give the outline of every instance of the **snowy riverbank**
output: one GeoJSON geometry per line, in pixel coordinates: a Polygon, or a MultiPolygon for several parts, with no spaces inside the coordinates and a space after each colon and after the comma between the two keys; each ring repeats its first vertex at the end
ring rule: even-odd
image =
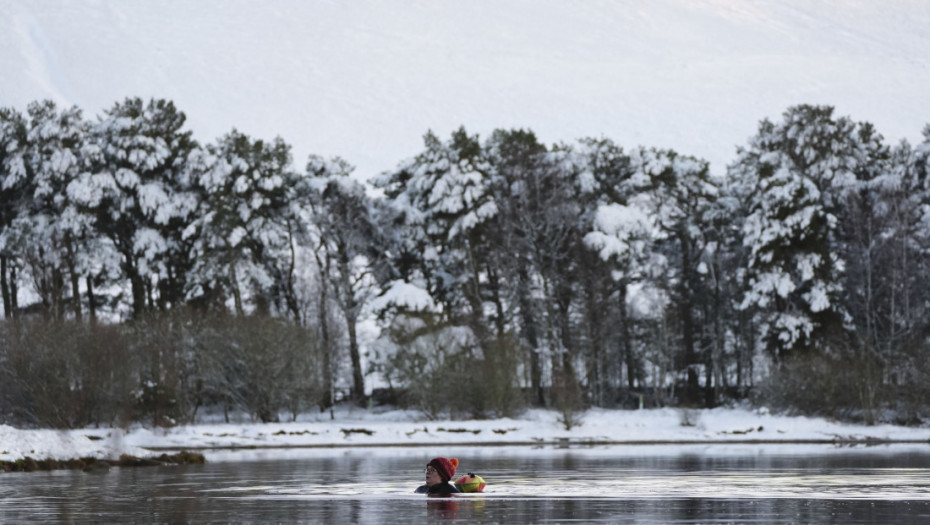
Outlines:
{"type": "Polygon", "coordinates": [[[515,419],[447,421],[427,421],[419,413],[403,411],[369,412],[359,409],[341,408],[330,420],[329,413],[301,417],[298,421],[266,424],[248,422],[204,424],[154,429],[135,427],[128,430],[91,428],[65,431],[51,430],[23,430],[0,425],[0,461],[15,461],[27,456],[38,459],[66,459],[80,457],[115,458],[124,453],[145,458],[161,451],[221,448],[427,446],[519,445],[573,443],[651,444],[740,442],[769,443],[925,442],[930,446],[930,429],[884,425],[868,426],[839,423],[820,418],[792,417],[741,408],[722,408],[706,410],[657,409],[651,410],[590,410],[582,416],[582,424],[566,432],[555,411],[531,410],[515,419]]]}

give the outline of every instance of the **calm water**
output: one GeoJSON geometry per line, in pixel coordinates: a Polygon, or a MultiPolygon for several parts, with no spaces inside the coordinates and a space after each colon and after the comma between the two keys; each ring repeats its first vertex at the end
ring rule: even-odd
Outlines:
{"type": "Polygon", "coordinates": [[[728,523],[930,523],[930,446],[896,446],[873,448],[715,446],[699,447],[620,447],[577,449],[482,448],[434,449],[275,450],[207,453],[207,465],[116,469],[98,474],[69,471],[0,474],[0,523],[43,522],[86,523],[284,522],[319,523],[600,523],[661,524],[728,523]],[[439,500],[411,493],[423,479],[422,468],[431,456],[454,455],[462,461],[458,472],[476,471],[490,483],[486,493],[439,500]]]}

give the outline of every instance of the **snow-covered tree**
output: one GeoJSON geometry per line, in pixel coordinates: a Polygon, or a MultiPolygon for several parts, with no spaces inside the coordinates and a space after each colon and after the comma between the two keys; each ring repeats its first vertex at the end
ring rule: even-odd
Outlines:
{"type": "Polygon", "coordinates": [[[889,148],[882,143],[882,138],[870,124],[861,124],[858,129],[857,138],[861,145],[863,158],[854,171],[857,183],[855,188],[846,193],[840,227],[842,235],[837,248],[846,264],[843,302],[849,315],[849,322],[853,330],[853,348],[874,353],[881,345],[881,302],[887,291],[888,282],[883,278],[893,263],[889,242],[894,243],[895,234],[900,228],[899,218],[890,213],[892,207],[900,207],[895,194],[904,180],[892,168],[889,148]]]}
{"type": "MultiPolygon", "coordinates": [[[[566,153],[551,154],[529,130],[495,131],[484,144],[460,128],[445,143],[430,133],[425,138],[425,151],[378,181],[392,205],[394,223],[404,228],[390,251],[400,279],[427,290],[440,308],[441,321],[430,320],[429,326],[468,326],[483,351],[492,353],[511,346],[516,335],[527,352],[527,382],[532,385],[538,401],[543,403],[544,369],[551,361],[571,369],[575,353],[566,358],[564,350],[577,348],[572,341],[571,308],[577,299],[570,274],[574,268],[569,253],[576,248],[581,236],[571,233],[580,219],[574,198],[573,164],[565,160],[566,153]],[[561,291],[561,303],[553,299],[561,291]]],[[[486,353],[485,363],[498,357],[486,353]]]]}
{"type": "Polygon", "coordinates": [[[89,262],[87,238],[92,234],[92,218],[80,211],[67,191],[69,186],[85,168],[81,152],[86,133],[86,125],[77,107],[59,111],[51,101],[30,104],[25,160],[27,177],[20,212],[5,236],[6,243],[16,247],[31,276],[35,290],[47,311],[57,318],[63,317],[68,303],[72,314],[79,319],[82,315],[80,285],[80,278],[86,273],[89,262]]]}
{"type": "Polygon", "coordinates": [[[632,351],[630,318],[627,303],[627,288],[631,281],[628,264],[619,258],[604,254],[596,247],[599,242],[608,240],[596,226],[602,213],[612,205],[623,206],[627,204],[631,188],[629,181],[635,171],[630,158],[619,145],[606,138],[585,138],[569,151],[570,160],[577,165],[575,183],[580,198],[584,200],[586,232],[582,231],[586,249],[580,250],[580,286],[583,299],[581,330],[586,343],[587,384],[593,401],[601,405],[613,403],[616,390],[623,387],[623,367],[626,367],[626,384],[632,389],[641,366],[632,351]]]}
{"type": "Polygon", "coordinates": [[[617,202],[617,197],[603,199],[598,209],[592,231],[586,235],[586,242],[606,260],[614,262],[617,276],[637,285],[638,289],[658,300],[649,302],[660,311],[649,313],[669,332],[651,339],[673,342],[656,355],[664,363],[678,365],[674,370],[686,371],[690,395],[695,396],[698,385],[697,364],[711,364],[710,358],[699,359],[702,329],[707,311],[699,303],[709,298],[704,295],[706,269],[705,252],[710,244],[706,234],[710,209],[717,195],[717,187],[710,178],[706,162],[671,151],[639,148],[631,157],[632,172],[617,195],[626,202],[617,202]],[[676,349],[672,356],[663,354],[676,349]]]}
{"type": "Polygon", "coordinates": [[[840,258],[839,243],[842,209],[847,193],[857,188],[855,173],[863,159],[862,147],[856,139],[856,126],[847,118],[834,119],[832,107],[803,105],[788,108],[781,122],[762,121],[757,134],[746,147],[739,150],[738,159],[729,168],[730,178],[756,188],[749,196],[750,210],[743,227],[744,242],[749,251],[747,265],[749,284],[741,306],[759,309],[761,334],[768,349],[778,358],[837,345],[845,331],[843,326],[847,313],[842,301],[843,277],[846,262],[840,258]]]}
{"type": "Polygon", "coordinates": [[[480,294],[475,290],[476,264],[473,230],[496,214],[497,206],[490,195],[481,148],[476,136],[470,136],[460,127],[446,143],[430,132],[424,136],[424,151],[401,164],[396,170],[384,174],[374,181],[382,189],[394,208],[393,220],[404,230],[404,235],[396,235],[391,249],[396,277],[426,288],[437,301],[445,305],[444,311],[450,320],[464,315],[469,309],[473,328],[480,327],[480,294]]]}
{"type": "Polygon", "coordinates": [[[5,317],[12,317],[17,308],[18,282],[17,272],[21,264],[16,250],[4,240],[13,221],[19,216],[25,194],[28,177],[25,160],[27,140],[26,122],[21,113],[11,108],[0,108],[0,283],[5,317]]]}
{"type": "Polygon", "coordinates": [[[752,311],[739,307],[743,293],[747,286],[746,262],[748,251],[743,242],[743,226],[749,210],[749,196],[755,188],[725,182],[720,186],[718,197],[707,211],[705,233],[708,241],[703,260],[707,287],[704,292],[708,295],[713,306],[711,310],[713,339],[711,350],[715,367],[711,372],[720,378],[716,385],[734,387],[743,394],[753,384],[757,336],[752,311]]]}
{"type": "Polygon", "coordinates": [[[703,348],[711,345],[713,334],[705,335],[705,328],[711,327],[707,309],[700,306],[709,299],[705,277],[708,272],[704,256],[711,239],[706,236],[709,230],[708,213],[717,195],[717,187],[710,178],[707,162],[670,151],[640,149],[634,157],[634,164],[639,167],[631,182],[636,189],[634,203],[650,217],[658,235],[654,238],[653,274],[654,284],[661,289],[671,302],[667,307],[673,309],[681,352],[678,362],[680,369],[686,370],[688,389],[693,402],[699,384],[697,366],[703,363],[708,371],[714,364],[703,348]]]}
{"type": "Polygon", "coordinates": [[[863,190],[848,204],[859,212],[851,221],[850,236],[852,251],[849,272],[848,297],[853,325],[856,329],[856,346],[880,362],[887,383],[905,385],[906,398],[926,396],[924,385],[930,375],[930,366],[925,337],[930,316],[930,297],[924,284],[930,277],[930,175],[930,126],[926,126],[922,143],[912,146],[905,141],[891,151],[875,141],[869,151],[873,173],[866,174],[868,192],[863,190]]]}
{"type": "MultiPolygon", "coordinates": [[[[374,294],[375,280],[371,273],[380,260],[380,232],[372,208],[373,204],[362,184],[350,178],[352,167],[339,158],[329,161],[317,156],[310,156],[306,167],[310,188],[310,208],[316,246],[317,261],[321,274],[320,285],[322,294],[326,294],[331,290],[345,321],[352,372],[352,392],[354,400],[362,401],[365,391],[358,332],[358,327],[364,308],[374,294]]],[[[333,368],[331,348],[324,348],[325,367],[333,368]]],[[[325,297],[320,302],[321,313],[327,307],[325,297]]],[[[319,321],[325,325],[325,316],[319,321]]],[[[330,372],[327,382],[333,376],[330,372]]]]}
{"type": "Polygon", "coordinates": [[[185,221],[197,204],[196,195],[189,190],[188,157],[196,146],[189,131],[182,130],[186,117],[169,100],[150,100],[147,104],[137,97],[113,105],[91,128],[91,136],[85,152],[94,167],[80,176],[69,191],[95,214],[97,230],[107,238],[121,259],[122,278],[129,281],[131,296],[131,311],[135,316],[151,306],[175,304],[181,300],[179,285],[173,281],[184,275],[189,264],[187,247],[179,244],[179,224],[185,221]]]}
{"type": "Polygon", "coordinates": [[[534,133],[528,130],[496,130],[485,145],[496,192],[501,207],[499,225],[501,233],[496,249],[511,249],[511,255],[501,261],[508,288],[507,295],[512,298],[520,325],[520,332],[530,351],[530,385],[536,389],[548,382],[545,378],[546,368],[566,379],[568,388],[577,380],[577,361],[581,356],[581,342],[573,320],[573,313],[580,300],[578,281],[579,267],[577,257],[583,251],[583,226],[590,218],[583,205],[578,184],[579,167],[565,149],[551,151],[538,141],[534,133]]]}
{"type": "MultiPolygon", "coordinates": [[[[503,329],[501,307],[484,308],[491,303],[500,275],[489,269],[487,233],[494,229],[497,205],[490,191],[484,154],[477,137],[460,128],[445,142],[429,131],[424,137],[424,151],[374,180],[375,185],[384,190],[383,204],[377,203],[377,216],[383,235],[386,258],[376,274],[385,291],[375,302],[381,306],[386,325],[384,347],[397,348],[398,341],[412,342],[421,337],[433,337],[432,332],[457,327],[471,332],[481,347],[503,329]],[[428,301],[409,299],[426,295],[428,301]]],[[[395,352],[381,353],[377,366],[381,371],[389,370],[395,352]]]]}
{"type": "Polygon", "coordinates": [[[271,314],[272,307],[299,322],[300,314],[294,287],[295,258],[294,248],[302,228],[297,216],[298,209],[306,203],[300,200],[301,176],[291,169],[290,147],[280,137],[272,141],[254,140],[242,133],[234,130],[196,156],[193,184],[203,196],[191,222],[184,231],[182,238],[191,243],[195,260],[188,285],[187,297],[197,302],[225,307],[226,301],[231,300],[231,307],[240,315],[253,310],[271,314]]]}

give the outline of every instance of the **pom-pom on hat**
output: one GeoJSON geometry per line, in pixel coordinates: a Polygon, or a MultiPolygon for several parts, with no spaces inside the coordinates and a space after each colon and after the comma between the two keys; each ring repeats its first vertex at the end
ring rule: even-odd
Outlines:
{"type": "Polygon", "coordinates": [[[449,482],[455,474],[456,467],[459,465],[459,461],[455,458],[448,459],[444,457],[436,457],[429,461],[428,466],[433,467],[438,473],[444,482],[449,482]]]}

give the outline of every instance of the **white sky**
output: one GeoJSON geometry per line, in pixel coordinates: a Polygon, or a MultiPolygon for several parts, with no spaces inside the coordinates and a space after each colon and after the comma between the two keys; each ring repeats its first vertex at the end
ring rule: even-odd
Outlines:
{"type": "Polygon", "coordinates": [[[710,160],[713,173],[720,173],[764,117],[776,119],[793,103],[835,104],[838,113],[873,122],[891,143],[906,138],[915,143],[930,117],[930,2],[923,0],[868,1],[814,0],[462,0],[455,1],[221,0],[0,0],[0,105],[25,109],[27,102],[45,98],[82,107],[90,117],[127,96],[171,98],[189,116],[189,127],[202,142],[208,142],[235,127],[255,138],[280,136],[294,146],[295,165],[302,170],[308,154],[339,155],[358,167],[356,176],[366,179],[421,151],[421,136],[430,128],[444,137],[461,124],[485,137],[495,128],[530,127],[545,142],[571,141],[584,136],[608,136],[628,149],[638,145],[666,147],[710,160]]]}

